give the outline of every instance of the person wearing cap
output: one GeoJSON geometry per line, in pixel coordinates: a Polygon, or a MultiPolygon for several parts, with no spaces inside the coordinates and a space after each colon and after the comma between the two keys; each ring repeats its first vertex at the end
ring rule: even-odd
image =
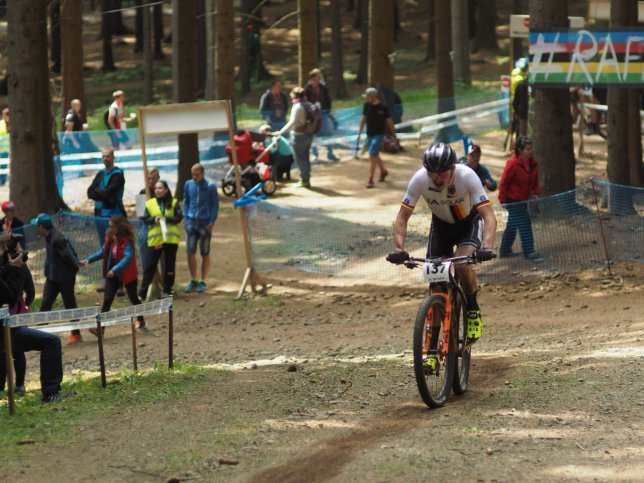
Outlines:
{"type": "MultiPolygon", "coordinates": [[[[322,78],[322,72],[318,67],[309,72],[309,79],[305,87],[305,94],[307,101],[317,105],[320,110],[321,116],[321,125],[320,132],[316,135],[319,137],[325,137],[332,136],[334,131],[334,120],[331,115],[332,103],[328,88],[322,78]]],[[[327,145],[327,159],[331,161],[339,161],[338,157],[334,155],[331,145],[327,145]]],[[[317,146],[313,146],[312,150],[314,158],[317,158],[318,152],[317,146]]]]}
{"type": "MultiPolygon", "coordinates": [[[[11,201],[6,201],[2,203],[1,208],[5,218],[0,219],[0,233],[4,233],[8,234],[14,232],[22,234],[22,228],[24,224],[20,219],[16,217],[16,209],[15,204],[11,201]]],[[[24,249],[24,241],[25,240],[21,239],[21,244],[24,249]]]]}
{"type": "MultiPolygon", "coordinates": [[[[45,281],[40,309],[41,313],[50,311],[57,297],[61,295],[65,309],[77,308],[75,293],[75,286],[76,274],[80,266],[76,253],[69,240],[62,235],[53,225],[51,217],[47,214],[41,213],[35,218],[31,220],[31,224],[36,225],[40,234],[44,235],[46,252],[44,268],[45,281]]],[[[80,330],[73,330],[68,339],[68,344],[73,344],[82,341],[80,330]]]]}
{"type": "Polygon", "coordinates": [[[363,114],[360,121],[358,137],[366,123],[367,142],[370,164],[369,178],[367,183],[366,188],[375,188],[373,177],[378,166],[380,173],[379,181],[384,183],[389,171],[385,168],[384,163],[380,156],[380,152],[383,136],[385,135],[388,128],[394,138],[396,137],[394,125],[389,110],[386,105],[381,102],[377,90],[373,87],[368,87],[363,95],[366,99],[363,109],[363,114]]]}
{"type": "Polygon", "coordinates": [[[473,170],[474,170],[483,185],[490,191],[495,191],[497,188],[497,182],[494,180],[489,171],[484,165],[480,164],[481,152],[480,146],[476,144],[469,145],[467,160],[465,164],[473,170]]]}
{"type": "Polygon", "coordinates": [[[288,123],[275,134],[281,136],[292,130],[293,155],[300,171],[300,179],[297,185],[298,187],[311,188],[310,177],[311,168],[310,165],[310,151],[313,139],[313,135],[306,132],[307,120],[306,96],[303,88],[299,87],[295,87],[290,94],[292,105],[288,123]]]}
{"type": "Polygon", "coordinates": [[[118,150],[121,143],[128,149],[132,149],[132,144],[125,130],[125,123],[129,123],[135,119],[135,117],[132,113],[128,118],[124,118],[124,91],[118,90],[112,93],[113,101],[108,110],[107,124],[108,124],[110,130],[108,131],[112,144],[113,149],[118,150]]]}
{"type": "Polygon", "coordinates": [[[270,146],[275,142],[270,151],[271,166],[273,177],[277,180],[291,180],[290,170],[293,163],[293,152],[290,145],[286,139],[282,137],[276,139],[271,134],[272,128],[269,124],[265,124],[259,127],[259,134],[264,136],[264,147],[270,146]]]}

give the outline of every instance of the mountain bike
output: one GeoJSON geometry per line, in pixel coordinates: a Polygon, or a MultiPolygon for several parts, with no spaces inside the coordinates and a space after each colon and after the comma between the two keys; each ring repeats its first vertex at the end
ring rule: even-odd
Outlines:
{"type": "Polygon", "coordinates": [[[459,283],[455,267],[461,265],[479,263],[474,255],[433,258],[410,258],[403,264],[408,268],[422,267],[425,281],[429,283],[430,295],[424,299],[419,308],[415,323],[413,341],[414,372],[418,389],[423,402],[432,409],[443,406],[447,400],[451,390],[460,395],[466,392],[468,383],[472,346],[475,341],[467,339],[467,313],[464,293],[459,283]]]}

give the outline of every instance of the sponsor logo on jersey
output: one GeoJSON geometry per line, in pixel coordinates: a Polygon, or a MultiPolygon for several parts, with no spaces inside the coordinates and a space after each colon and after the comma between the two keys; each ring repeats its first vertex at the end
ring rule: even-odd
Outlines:
{"type": "Polygon", "coordinates": [[[483,195],[481,195],[479,199],[480,202],[484,202],[488,200],[487,196],[483,195]]]}
{"type": "Polygon", "coordinates": [[[457,198],[459,199],[455,199],[437,200],[433,199],[428,203],[431,205],[437,205],[439,206],[444,205],[451,206],[458,205],[462,203],[464,203],[465,199],[463,198],[457,198]]]}
{"type": "Polygon", "coordinates": [[[453,185],[449,185],[448,188],[447,192],[449,197],[454,196],[456,194],[455,190],[455,186],[453,185]]]}

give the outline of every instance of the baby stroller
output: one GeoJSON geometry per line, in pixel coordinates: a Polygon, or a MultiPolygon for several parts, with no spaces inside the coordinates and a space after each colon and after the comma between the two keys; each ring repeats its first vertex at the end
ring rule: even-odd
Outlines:
{"type": "MultiPolygon", "coordinates": [[[[270,156],[265,155],[259,163],[256,163],[256,159],[262,151],[254,148],[250,131],[239,130],[235,133],[234,138],[237,151],[237,157],[240,173],[240,182],[245,192],[250,189],[258,183],[262,183],[262,192],[268,196],[272,195],[276,190],[277,185],[275,180],[272,176],[270,166],[270,156]]],[[[231,147],[229,142],[225,148],[230,166],[222,181],[222,191],[227,197],[237,196],[237,191],[235,181],[231,147]]]]}

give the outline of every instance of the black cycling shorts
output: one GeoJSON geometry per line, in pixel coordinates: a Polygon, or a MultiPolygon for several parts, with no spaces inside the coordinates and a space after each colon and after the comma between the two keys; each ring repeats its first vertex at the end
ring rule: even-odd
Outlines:
{"type": "Polygon", "coordinates": [[[481,247],[483,232],[483,222],[479,214],[477,213],[469,216],[466,220],[453,224],[445,222],[434,216],[432,217],[427,250],[427,258],[438,257],[448,257],[453,255],[455,246],[471,245],[477,250],[481,247]]]}

